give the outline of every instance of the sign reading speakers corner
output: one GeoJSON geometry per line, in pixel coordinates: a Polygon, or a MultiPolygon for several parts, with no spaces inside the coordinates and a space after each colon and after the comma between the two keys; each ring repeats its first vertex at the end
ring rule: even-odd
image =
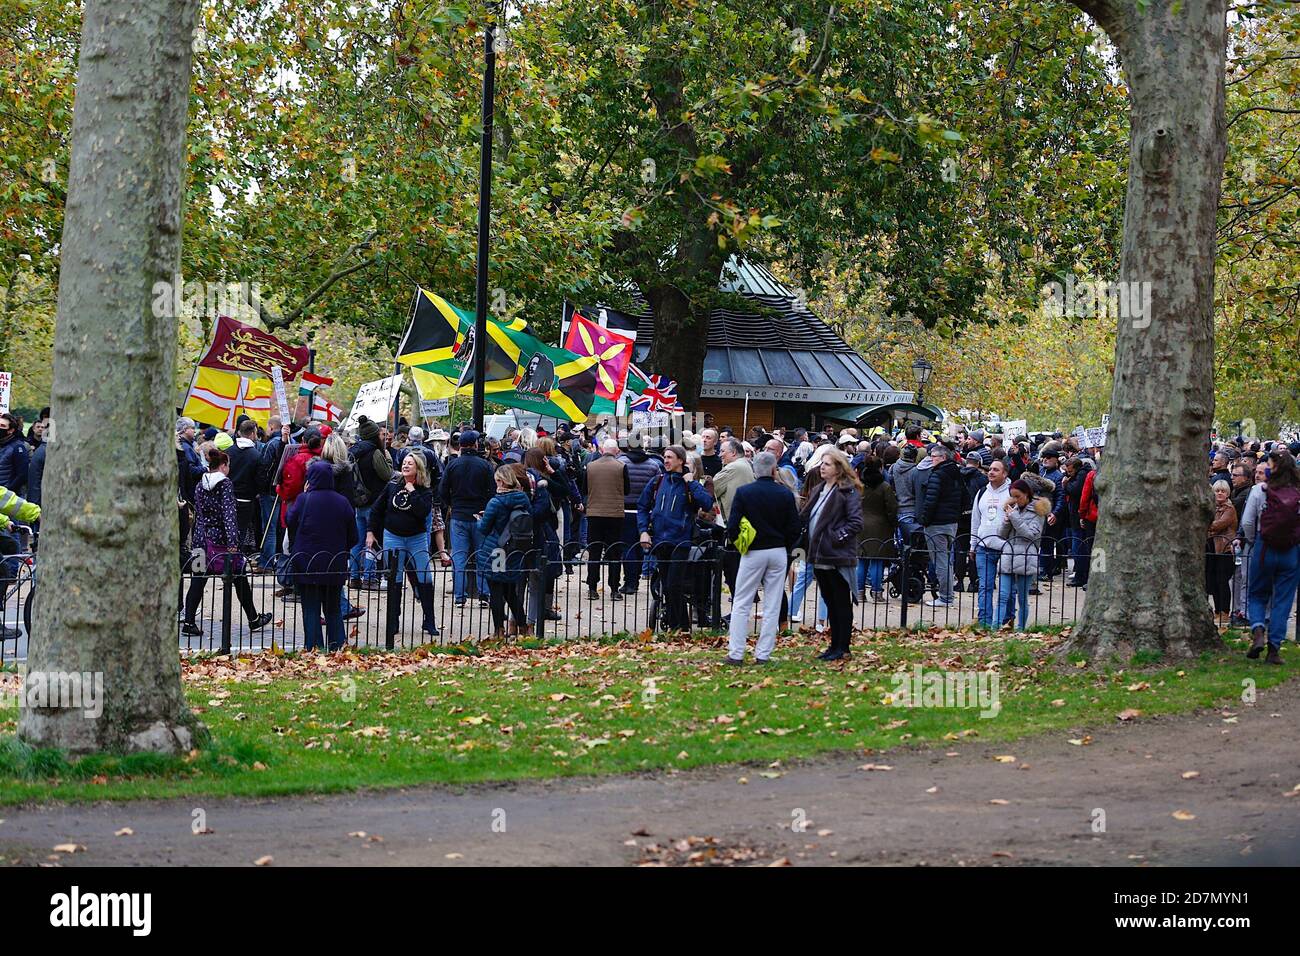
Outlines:
{"type": "Polygon", "coordinates": [[[881,405],[910,404],[914,402],[914,393],[889,390],[837,389],[802,387],[723,385],[705,383],[700,390],[700,398],[749,399],[753,401],[774,401],[876,406],[881,405]]]}

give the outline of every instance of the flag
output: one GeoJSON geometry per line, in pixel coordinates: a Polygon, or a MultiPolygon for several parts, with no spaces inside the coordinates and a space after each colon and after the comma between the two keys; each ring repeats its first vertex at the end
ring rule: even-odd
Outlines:
{"type": "Polygon", "coordinates": [[[224,316],[219,316],[212,344],[198,363],[203,368],[253,372],[270,377],[272,367],[280,367],[285,381],[290,381],[308,365],[310,351],[304,346],[290,346],[271,334],[224,316]]]}
{"type": "Polygon", "coordinates": [[[612,331],[594,322],[575,310],[571,314],[564,348],[580,356],[589,356],[596,359],[597,397],[613,402],[623,393],[634,348],[634,340],[612,331]]]}
{"type": "Polygon", "coordinates": [[[269,379],[244,377],[236,373],[211,369],[200,366],[196,371],[182,413],[196,421],[226,429],[233,428],[240,414],[246,414],[261,426],[266,428],[271,414],[273,386],[269,379]]]}
{"type": "Polygon", "coordinates": [[[315,393],[313,397],[310,419],[335,423],[342,422],[344,413],[343,409],[329,401],[325,396],[315,393]]]}
{"type": "MultiPolygon", "coordinates": [[[[547,345],[538,338],[523,319],[503,323],[489,317],[485,390],[494,402],[573,422],[586,421],[596,397],[596,357],[582,356],[561,348],[547,345]]],[[[469,361],[459,383],[462,388],[470,387],[474,380],[473,362],[469,361]]]]}
{"type": "MultiPolygon", "coordinates": [[[[475,315],[424,289],[417,288],[411,307],[408,327],[398,348],[396,361],[411,368],[420,396],[429,400],[452,397],[466,374],[467,364],[473,353],[475,334],[475,315]]],[[[496,389],[507,390],[513,387],[509,380],[513,378],[513,363],[494,342],[487,357],[490,364],[495,363],[500,373],[496,389]]],[[[494,391],[493,374],[488,375],[488,391],[494,391]]]]}
{"type": "Polygon", "coordinates": [[[652,374],[646,388],[637,399],[628,406],[630,411],[666,412],[677,412],[684,411],[684,407],[678,402],[676,393],[677,383],[664,375],[652,374]]]}
{"type": "Polygon", "coordinates": [[[299,388],[299,396],[311,396],[317,388],[329,386],[334,383],[334,379],[317,375],[313,373],[304,371],[301,376],[299,388]]]}
{"type": "Polygon", "coordinates": [[[600,305],[584,308],[576,306],[566,300],[563,304],[561,334],[562,340],[567,338],[570,319],[576,311],[589,318],[594,317],[594,321],[599,325],[634,342],[637,340],[638,319],[634,316],[600,305]]]}

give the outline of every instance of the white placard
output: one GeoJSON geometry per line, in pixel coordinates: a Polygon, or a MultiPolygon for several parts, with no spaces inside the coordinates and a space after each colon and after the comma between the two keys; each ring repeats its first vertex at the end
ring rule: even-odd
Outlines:
{"type": "Polygon", "coordinates": [[[0,371],[0,412],[6,412],[10,411],[12,378],[12,373],[5,371],[0,371]]]}
{"type": "Polygon", "coordinates": [[[1001,426],[1003,435],[1006,441],[1010,441],[1021,438],[1026,437],[1028,433],[1026,420],[1016,420],[1012,421],[1003,421],[1001,426]]]}
{"type": "Polygon", "coordinates": [[[287,400],[286,389],[281,368],[274,365],[271,370],[275,397],[279,413],[282,423],[290,423],[292,419],[287,400]]]}
{"type": "Polygon", "coordinates": [[[1101,416],[1101,426],[1103,429],[1107,429],[1110,418],[1110,414],[1106,413],[1101,416]]]}
{"type": "Polygon", "coordinates": [[[365,416],[373,421],[381,422],[387,419],[395,397],[401,385],[403,376],[399,374],[363,384],[358,391],[351,412],[341,427],[346,431],[355,429],[361,416],[365,416]]]}
{"type": "Polygon", "coordinates": [[[428,417],[445,416],[449,415],[450,409],[450,399],[434,399],[430,400],[422,399],[420,402],[420,413],[422,417],[428,417]]]}
{"type": "Polygon", "coordinates": [[[1087,428],[1084,447],[1095,448],[1100,448],[1105,446],[1106,442],[1106,431],[1103,427],[1087,428]]]}

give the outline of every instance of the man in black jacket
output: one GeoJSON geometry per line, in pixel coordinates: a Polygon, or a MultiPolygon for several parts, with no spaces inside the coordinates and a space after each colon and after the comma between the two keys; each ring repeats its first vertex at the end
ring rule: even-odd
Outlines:
{"type": "MultiPolygon", "coordinates": [[[[375,559],[366,553],[365,536],[370,523],[373,504],[385,490],[392,475],[392,463],[387,451],[382,445],[381,426],[362,415],[358,421],[357,433],[358,439],[349,450],[349,456],[356,464],[364,491],[361,502],[354,501],[357,530],[357,544],[352,548],[350,563],[350,587],[379,590],[385,587],[376,574],[375,559]]],[[[363,489],[358,487],[359,496],[363,489]]]]}
{"type": "Polygon", "coordinates": [[[953,591],[952,558],[957,526],[961,516],[963,493],[963,485],[959,467],[953,459],[951,451],[943,444],[935,443],[928,450],[931,463],[925,489],[923,510],[918,514],[923,527],[936,579],[936,596],[926,602],[927,606],[938,608],[951,606],[953,591]]]}
{"type": "Polygon", "coordinates": [[[664,471],[662,459],[649,453],[642,445],[643,436],[635,433],[626,439],[626,450],[619,458],[627,467],[629,489],[624,501],[624,532],[623,537],[625,558],[623,567],[624,583],[621,590],[624,595],[637,592],[641,576],[645,551],[639,545],[639,534],[637,514],[640,497],[644,487],[664,471]]]}
{"type": "Polygon", "coordinates": [[[259,512],[257,483],[260,455],[255,440],[257,425],[252,419],[245,417],[240,421],[234,443],[226,450],[229,460],[229,478],[235,495],[237,524],[241,549],[247,554],[255,554],[260,544],[259,535],[259,512]]]}
{"type": "Polygon", "coordinates": [[[472,591],[484,606],[488,605],[487,569],[481,561],[482,536],[478,529],[478,518],[495,492],[494,469],[478,450],[479,433],[466,429],[459,434],[460,454],[446,465],[439,489],[439,497],[450,509],[450,528],[455,600],[456,607],[463,607],[467,601],[467,591],[472,591]],[[469,570],[467,587],[467,568],[472,564],[474,570],[469,570]]]}
{"type": "Polygon", "coordinates": [[[727,531],[728,538],[735,542],[740,533],[742,519],[748,521],[755,533],[739,563],[730,621],[728,664],[738,665],[743,663],[752,608],[760,585],[763,589],[762,622],[755,652],[756,663],[766,664],[775,646],[790,553],[801,536],[802,524],[792,493],[774,478],[778,458],[769,451],[754,456],[753,468],[756,480],[737,488],[731,501],[727,531]]]}

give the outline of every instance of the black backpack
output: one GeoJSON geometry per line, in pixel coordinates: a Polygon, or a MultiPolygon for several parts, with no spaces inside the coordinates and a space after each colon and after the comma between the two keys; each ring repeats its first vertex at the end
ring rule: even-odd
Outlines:
{"type": "Polygon", "coordinates": [[[534,548],[534,526],[531,512],[525,506],[515,506],[510,512],[498,543],[507,556],[516,553],[527,553],[534,548]]]}

